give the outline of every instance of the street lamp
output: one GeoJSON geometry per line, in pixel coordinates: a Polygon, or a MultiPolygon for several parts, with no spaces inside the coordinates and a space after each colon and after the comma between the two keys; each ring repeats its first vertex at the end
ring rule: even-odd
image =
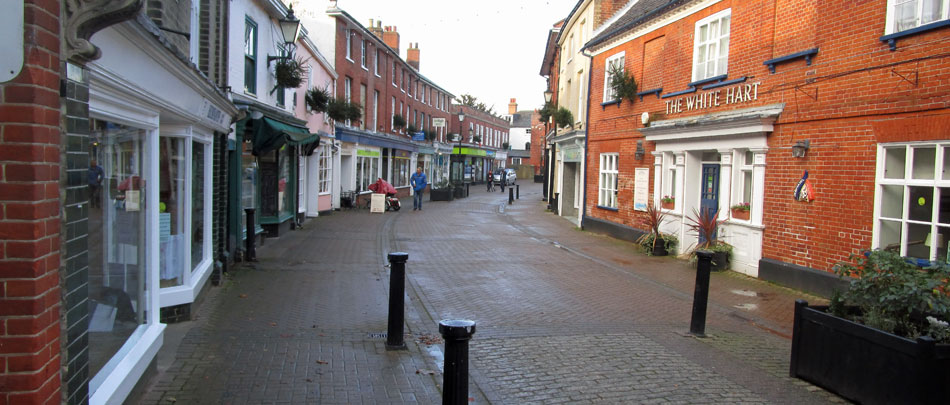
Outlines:
{"type": "Polygon", "coordinates": [[[268,55],[267,59],[267,63],[269,67],[271,61],[275,60],[288,59],[293,57],[293,48],[299,35],[301,25],[300,20],[295,17],[293,9],[291,5],[285,18],[279,19],[278,21],[284,44],[287,46],[288,52],[286,56],[272,56],[268,55]]]}
{"type": "Polygon", "coordinates": [[[458,141],[458,145],[457,149],[458,153],[458,158],[456,159],[457,167],[457,178],[459,184],[463,183],[464,173],[464,167],[462,155],[462,129],[465,117],[464,111],[462,109],[460,105],[459,107],[458,118],[460,123],[459,126],[459,130],[457,135],[458,141]]]}
{"type": "Polygon", "coordinates": [[[553,92],[549,89],[543,93],[544,95],[544,99],[546,103],[550,103],[552,99],[553,95],[553,92]]]}

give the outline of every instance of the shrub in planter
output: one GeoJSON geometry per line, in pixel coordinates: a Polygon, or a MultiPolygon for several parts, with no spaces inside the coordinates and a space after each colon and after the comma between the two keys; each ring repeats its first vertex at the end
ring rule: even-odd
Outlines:
{"type": "Polygon", "coordinates": [[[345,113],[346,119],[352,121],[357,121],[361,119],[363,114],[362,107],[357,103],[349,102],[346,106],[345,113]]]}
{"type": "Polygon", "coordinates": [[[446,180],[433,187],[430,191],[430,201],[452,201],[454,198],[454,193],[453,189],[446,180]]]}
{"type": "Polygon", "coordinates": [[[720,226],[727,220],[719,219],[719,209],[714,212],[707,210],[699,211],[694,208],[692,216],[686,218],[686,227],[698,235],[699,241],[695,247],[690,251],[690,256],[695,257],[696,250],[707,250],[713,252],[712,267],[713,272],[728,269],[730,254],[732,250],[732,246],[718,238],[720,226]]]}
{"type": "Polygon", "coordinates": [[[555,111],[553,116],[555,121],[555,124],[559,127],[569,127],[573,128],[574,124],[574,119],[571,111],[564,107],[561,107],[555,111]]]}
{"type": "Polygon", "coordinates": [[[320,113],[326,112],[329,103],[331,99],[330,93],[324,89],[312,88],[305,94],[305,101],[307,105],[313,112],[320,113]]]}
{"type": "Polygon", "coordinates": [[[609,83],[619,100],[626,99],[632,103],[633,102],[637,92],[637,84],[633,76],[629,75],[627,71],[621,66],[613,64],[609,72],[609,83]]]}
{"type": "Polygon", "coordinates": [[[950,316],[950,273],[945,265],[919,268],[893,252],[874,251],[852,256],[849,261],[835,266],[834,271],[843,277],[853,277],[848,292],[833,295],[830,307],[809,307],[805,301],[796,302],[790,370],[791,376],[805,379],[849,399],[864,403],[945,403],[950,393],[950,328],[946,321],[950,316]]]}
{"type": "Polygon", "coordinates": [[[288,57],[289,58],[278,59],[275,64],[274,71],[277,84],[277,87],[288,88],[296,88],[301,85],[305,71],[305,65],[304,61],[288,57]]]}
{"type": "Polygon", "coordinates": [[[393,127],[398,130],[399,129],[405,128],[406,124],[407,124],[405,118],[403,117],[399,114],[395,114],[393,117],[393,127]]]}
{"type": "Polygon", "coordinates": [[[345,121],[347,116],[347,106],[348,102],[341,98],[335,98],[328,101],[327,113],[330,118],[336,121],[345,121]]]}
{"type": "Polygon", "coordinates": [[[653,204],[647,206],[646,214],[643,218],[643,225],[649,232],[638,238],[637,243],[644,247],[650,255],[659,256],[664,256],[668,254],[668,246],[667,237],[672,237],[672,235],[665,235],[660,232],[660,228],[665,220],[666,213],[661,210],[653,204]]]}

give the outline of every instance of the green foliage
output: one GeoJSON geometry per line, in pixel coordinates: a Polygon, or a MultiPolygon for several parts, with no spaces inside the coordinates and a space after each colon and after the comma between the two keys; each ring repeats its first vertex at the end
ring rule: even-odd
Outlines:
{"type": "Polygon", "coordinates": [[[494,106],[488,106],[482,102],[478,101],[477,97],[467,94],[461,94],[458,99],[461,104],[480,111],[493,116],[497,116],[493,110],[494,106]]]}
{"type": "Polygon", "coordinates": [[[349,102],[346,107],[346,119],[352,121],[357,121],[361,119],[363,113],[362,106],[357,103],[349,102]]]}
{"type": "Polygon", "coordinates": [[[835,288],[832,292],[829,302],[828,312],[836,316],[841,317],[846,317],[846,310],[844,298],[842,292],[835,288]]]}
{"type": "MultiPolygon", "coordinates": [[[[940,263],[924,268],[917,267],[896,253],[882,250],[874,250],[851,255],[848,262],[837,263],[832,270],[841,277],[851,277],[850,288],[843,296],[843,302],[861,308],[861,314],[855,316],[851,319],[869,326],[910,338],[914,338],[929,331],[941,334],[940,323],[950,319],[950,267],[940,263]],[[932,315],[936,322],[926,322],[924,315],[932,315]]],[[[945,336],[941,342],[950,343],[950,336],[945,336]]]]}
{"type": "Polygon", "coordinates": [[[327,111],[328,104],[331,99],[331,95],[326,89],[310,88],[305,95],[305,101],[308,107],[313,111],[317,113],[323,113],[327,111]]]}
{"type": "Polygon", "coordinates": [[[703,242],[697,244],[695,250],[726,251],[731,252],[732,247],[724,242],[718,239],[719,228],[726,220],[719,220],[719,209],[712,213],[708,210],[697,211],[694,207],[693,215],[687,218],[687,228],[696,233],[703,242]]]}
{"type": "Polygon", "coordinates": [[[550,103],[546,103],[544,107],[538,111],[540,116],[539,121],[541,123],[548,123],[550,119],[554,114],[556,110],[554,106],[550,103]]]}
{"type": "Polygon", "coordinates": [[[405,127],[407,123],[404,117],[399,114],[395,114],[393,117],[393,125],[395,129],[401,129],[405,127]]]}
{"type": "Polygon", "coordinates": [[[481,141],[481,136],[479,135],[473,135],[472,138],[472,142],[475,143],[480,143],[481,141]]]}
{"type": "Polygon", "coordinates": [[[566,127],[570,126],[572,129],[574,126],[574,118],[570,110],[564,107],[560,107],[554,114],[555,124],[559,127],[566,127]]]}
{"type": "Polygon", "coordinates": [[[621,66],[614,65],[608,73],[610,78],[609,84],[613,89],[618,99],[626,99],[633,103],[637,92],[637,84],[634,77],[630,76],[626,70],[621,66]]]}
{"type": "Polygon", "coordinates": [[[676,236],[672,234],[661,233],[659,239],[652,233],[648,233],[638,238],[637,243],[645,249],[647,255],[652,255],[655,243],[662,243],[665,249],[669,252],[673,252],[678,244],[678,240],[676,236]]]}
{"type": "Polygon", "coordinates": [[[361,119],[362,115],[362,108],[359,104],[350,102],[341,98],[335,98],[328,101],[327,113],[330,118],[339,121],[343,121],[347,120],[354,121],[361,119]]]}
{"type": "Polygon", "coordinates": [[[418,130],[413,124],[409,124],[406,129],[409,134],[413,134],[419,131],[418,130]]]}
{"type": "Polygon", "coordinates": [[[503,142],[502,145],[502,149],[505,150],[509,150],[510,148],[510,144],[507,142],[503,142]]]}
{"type": "Polygon", "coordinates": [[[437,136],[437,132],[430,130],[424,130],[425,138],[426,140],[431,142],[435,140],[437,136]]]}
{"type": "Polygon", "coordinates": [[[303,60],[287,57],[289,58],[278,59],[275,64],[274,70],[277,86],[275,87],[290,88],[296,88],[301,85],[305,71],[305,64],[303,60]]]}

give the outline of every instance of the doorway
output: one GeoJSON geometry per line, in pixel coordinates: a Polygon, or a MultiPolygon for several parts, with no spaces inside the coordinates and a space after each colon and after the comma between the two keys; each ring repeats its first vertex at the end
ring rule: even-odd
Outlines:
{"type": "MultiPolygon", "coordinates": [[[[720,165],[704,163],[702,166],[702,175],[700,195],[700,214],[710,219],[719,210],[719,194],[720,172],[720,165]]],[[[699,244],[707,242],[701,233],[699,236],[699,244]]]]}

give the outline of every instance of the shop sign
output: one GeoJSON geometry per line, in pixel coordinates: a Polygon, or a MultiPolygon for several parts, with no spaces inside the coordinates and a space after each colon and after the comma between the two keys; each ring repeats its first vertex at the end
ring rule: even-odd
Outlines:
{"type": "Polygon", "coordinates": [[[401,150],[394,150],[393,156],[394,158],[405,159],[410,159],[411,155],[409,151],[401,150]]]}
{"type": "Polygon", "coordinates": [[[568,148],[562,150],[563,154],[562,161],[567,162],[582,162],[582,149],[575,147],[568,148]]]}
{"type": "Polygon", "coordinates": [[[24,60],[24,1],[21,0],[17,1],[4,1],[4,12],[0,14],[0,38],[4,38],[0,43],[0,55],[4,55],[0,60],[0,82],[6,82],[16,77],[20,72],[22,68],[24,60]]]}
{"type": "Polygon", "coordinates": [[[357,152],[357,156],[368,157],[380,157],[380,152],[377,150],[370,150],[358,149],[357,152]]]}
{"type": "Polygon", "coordinates": [[[410,138],[414,141],[425,141],[425,133],[421,131],[420,132],[416,132],[412,134],[412,138],[410,138]]]}
{"type": "Polygon", "coordinates": [[[446,119],[444,118],[432,118],[432,127],[438,128],[442,128],[446,127],[446,119]]]}
{"type": "Polygon", "coordinates": [[[453,154],[460,154],[474,156],[488,156],[485,150],[464,147],[460,148],[455,146],[453,149],[453,154]]]}
{"type": "Polygon", "coordinates": [[[495,155],[495,151],[486,151],[486,156],[490,157],[494,157],[495,155]]]}
{"type": "Polygon", "coordinates": [[[202,117],[206,120],[215,124],[222,128],[225,128],[229,126],[230,118],[226,113],[216,107],[207,99],[203,99],[202,112],[202,117]]]}
{"type": "Polygon", "coordinates": [[[734,86],[723,88],[666,101],[666,114],[669,115],[691,111],[711,108],[726,105],[739,104],[757,100],[757,92],[760,82],[746,84],[741,84],[734,86]]]}
{"type": "Polygon", "coordinates": [[[646,211],[648,202],[649,180],[649,168],[635,168],[634,193],[634,209],[640,211],[646,211]]]}

